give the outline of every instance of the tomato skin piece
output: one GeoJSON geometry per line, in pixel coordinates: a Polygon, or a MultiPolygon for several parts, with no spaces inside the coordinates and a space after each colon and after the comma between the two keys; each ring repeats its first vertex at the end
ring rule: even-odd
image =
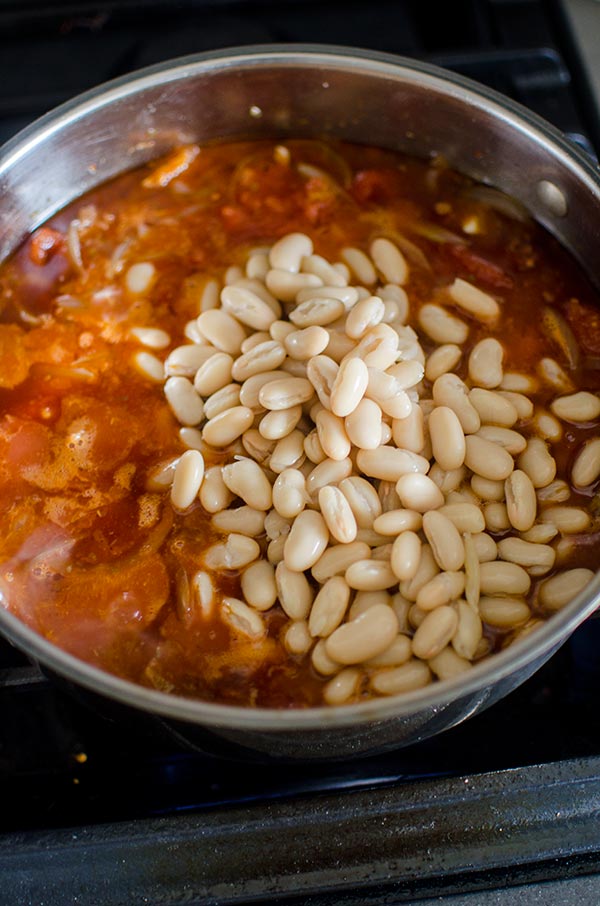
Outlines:
{"type": "Polygon", "coordinates": [[[4,465],[15,469],[17,473],[31,465],[40,465],[46,462],[50,456],[51,442],[51,433],[46,427],[35,422],[18,418],[14,416],[6,416],[0,428],[0,441],[4,465]]]}
{"type": "Polygon", "coordinates": [[[597,309],[582,305],[578,299],[572,297],[568,302],[566,308],[567,321],[574,332],[578,342],[585,352],[592,355],[600,355],[600,313],[597,309]]]}
{"type": "Polygon", "coordinates": [[[307,219],[310,223],[316,225],[326,222],[334,216],[337,200],[336,195],[332,188],[331,183],[319,178],[313,177],[306,182],[306,200],[304,206],[304,212],[307,219]]]}
{"type": "Polygon", "coordinates": [[[511,289],[514,284],[512,278],[497,265],[475,253],[466,245],[451,244],[448,249],[451,255],[478,281],[496,289],[511,289]]]}
{"type": "Polygon", "coordinates": [[[398,174],[394,169],[364,169],[356,173],[352,182],[351,193],[357,202],[363,204],[370,203],[385,203],[397,194],[399,181],[398,174]]]}
{"type": "Polygon", "coordinates": [[[61,232],[49,227],[42,227],[35,232],[31,238],[29,250],[29,256],[32,262],[40,266],[45,265],[58,251],[63,251],[65,243],[65,238],[61,232]]]}

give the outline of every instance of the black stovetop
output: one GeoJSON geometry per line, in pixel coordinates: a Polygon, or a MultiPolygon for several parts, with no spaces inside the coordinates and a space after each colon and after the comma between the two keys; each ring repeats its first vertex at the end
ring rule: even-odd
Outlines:
{"type": "MultiPolygon", "coordinates": [[[[321,764],[260,764],[223,749],[213,738],[187,740],[185,730],[68,691],[0,640],[0,906],[32,906],[215,903],[389,904],[449,896],[453,905],[472,903],[467,891],[493,888],[499,904],[503,886],[521,884],[515,903],[569,903],[570,890],[547,885],[600,872],[600,836],[596,826],[600,792],[600,725],[596,695],[600,684],[600,620],[592,619],[528,682],[492,708],[436,738],[405,749],[353,762],[321,764]]],[[[279,2],[120,0],[41,2],[0,0],[0,142],[50,107],[102,81],[172,56],[237,44],[299,41],[355,45],[427,59],[489,84],[545,116],[591,153],[600,148],[600,125],[558,2],[531,0],[460,0],[448,5],[426,0],[279,2]]],[[[595,885],[588,901],[579,886],[573,903],[600,903],[595,885]]]]}

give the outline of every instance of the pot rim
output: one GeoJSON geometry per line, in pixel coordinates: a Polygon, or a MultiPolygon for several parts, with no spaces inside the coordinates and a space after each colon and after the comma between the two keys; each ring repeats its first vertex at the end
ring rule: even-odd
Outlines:
{"type": "MultiPolygon", "coordinates": [[[[600,594],[600,574],[596,575],[586,589],[533,633],[476,665],[464,675],[411,692],[347,705],[285,710],[235,706],[172,695],[133,683],[84,662],[48,641],[7,610],[5,605],[0,607],[0,630],[9,640],[47,667],[85,687],[132,706],[178,720],[231,729],[243,728],[257,731],[308,730],[403,718],[425,709],[442,711],[451,701],[484,690],[539,658],[550,655],[597,607],[600,594]]],[[[480,107],[535,141],[551,146],[553,156],[570,169],[600,198],[600,172],[588,155],[540,117],[503,95],[460,75],[409,58],[356,48],[311,44],[286,45],[278,44],[227,48],[178,58],[148,67],[95,87],[54,109],[9,140],[0,151],[0,191],[3,173],[50,135],[101,108],[148,88],[205,72],[256,67],[304,68],[307,63],[358,72],[357,61],[366,73],[390,79],[401,77],[403,83],[425,84],[474,107],[480,107]]],[[[43,212],[34,228],[54,212],[43,212]]]]}

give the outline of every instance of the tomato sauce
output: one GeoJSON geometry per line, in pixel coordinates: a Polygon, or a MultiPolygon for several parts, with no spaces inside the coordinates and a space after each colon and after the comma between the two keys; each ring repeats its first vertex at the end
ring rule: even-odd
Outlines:
{"type": "MultiPolygon", "coordinates": [[[[28,238],[0,270],[0,571],[4,605],[50,641],[90,663],[138,683],[177,694],[228,703],[285,708],[321,704],[323,681],[310,667],[310,658],[288,655],[280,639],[285,617],[278,605],[265,615],[269,635],[259,643],[237,635],[215,614],[209,621],[186,607],[187,583],[216,534],[199,502],[185,515],[174,513],[167,493],[147,491],[148,475],[184,449],[161,386],[150,383],[132,367],[132,357],[140,348],[129,332],[135,326],[164,328],[173,348],[184,342],[183,325],[198,314],[198,298],[208,277],[222,278],[227,266],[244,265],[248,251],[295,230],[310,234],[317,253],[336,261],[343,246],[366,248],[373,236],[405,237],[405,254],[415,262],[407,287],[413,327],[421,304],[436,300],[446,285],[459,276],[502,298],[502,341],[506,350],[505,369],[533,374],[542,356],[555,357],[578,389],[600,390],[600,321],[596,296],[574,262],[553,239],[527,217],[510,217],[473,192],[474,184],[439,161],[418,160],[375,148],[304,141],[288,141],[289,159],[279,159],[270,141],[183,148],[163,162],[128,173],[80,198],[28,238]],[[151,262],[158,274],[148,294],[129,293],[124,275],[135,262],[151,262]],[[543,321],[544,305],[557,312],[572,329],[580,350],[577,361],[570,360],[563,336],[543,321]]],[[[597,434],[597,423],[570,427],[551,451],[564,475],[585,438],[597,434]]],[[[570,564],[596,567],[599,540],[594,532],[577,542],[570,564]]],[[[234,573],[220,577],[220,594],[239,594],[239,577],[234,573]]],[[[469,348],[487,334],[487,328],[472,321],[469,348]]],[[[571,502],[589,504],[597,487],[571,494],[571,502]]],[[[224,454],[215,450],[214,462],[224,461],[224,454]]]]}

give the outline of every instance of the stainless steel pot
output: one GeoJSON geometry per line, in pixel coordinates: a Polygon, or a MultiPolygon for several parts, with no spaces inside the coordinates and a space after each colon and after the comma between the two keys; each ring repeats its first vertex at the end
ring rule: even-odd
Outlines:
{"type": "MultiPolygon", "coordinates": [[[[6,145],[0,157],[0,258],[10,253],[29,231],[88,189],[183,142],[245,137],[328,136],[398,149],[423,156],[441,152],[453,166],[520,199],[543,225],[576,255],[596,284],[600,285],[600,173],[587,156],[541,119],[492,91],[452,74],[409,60],[351,49],[297,46],[246,48],[203,54],[154,67],[100,87],[50,113],[6,145]]],[[[416,742],[452,726],[504,696],[538,669],[598,605],[600,576],[588,588],[539,630],[456,679],[405,695],[336,708],[282,711],[223,706],[172,696],[129,683],[83,663],[37,635],[7,611],[0,607],[0,630],[30,656],[65,677],[113,699],[167,717],[204,726],[228,740],[274,755],[307,759],[352,756],[416,742]]]]}

